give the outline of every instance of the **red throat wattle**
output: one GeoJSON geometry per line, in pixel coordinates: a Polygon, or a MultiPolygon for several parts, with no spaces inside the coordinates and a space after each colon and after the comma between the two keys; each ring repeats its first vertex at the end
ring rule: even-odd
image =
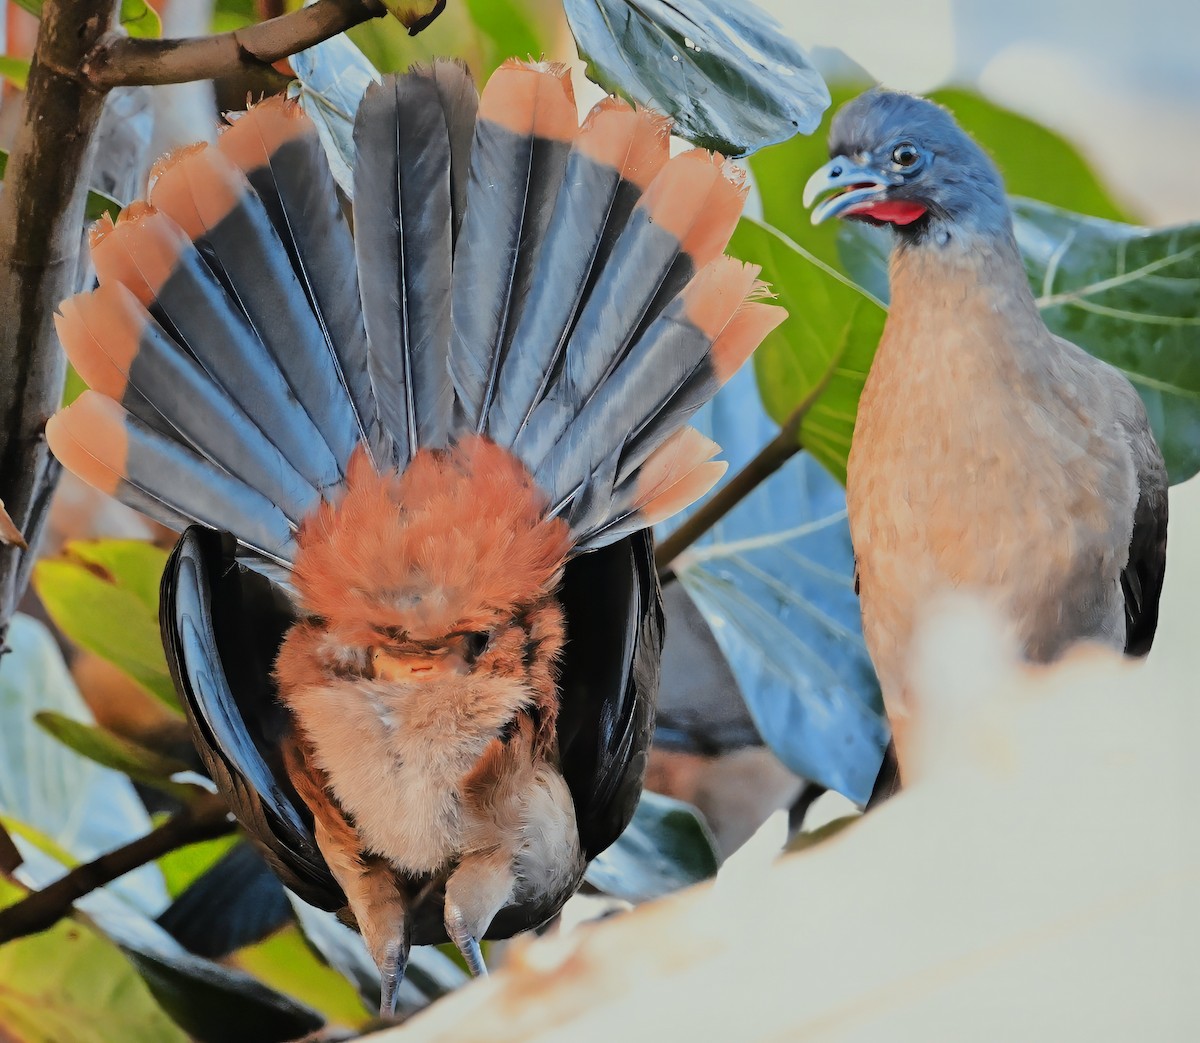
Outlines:
{"type": "Polygon", "coordinates": [[[897,225],[908,225],[922,217],[927,211],[926,207],[918,203],[906,201],[884,201],[876,203],[869,203],[850,208],[846,213],[868,216],[876,220],[897,225]]]}

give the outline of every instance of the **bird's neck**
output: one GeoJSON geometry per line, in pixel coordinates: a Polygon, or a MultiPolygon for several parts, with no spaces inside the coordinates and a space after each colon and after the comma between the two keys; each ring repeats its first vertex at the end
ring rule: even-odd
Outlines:
{"type": "Polygon", "coordinates": [[[986,235],[961,233],[896,244],[890,263],[891,304],[882,352],[890,352],[901,344],[910,364],[947,363],[960,372],[1034,374],[1047,364],[1054,345],[1035,304],[1017,245],[1010,231],[986,235]],[[911,358],[912,352],[919,352],[924,359],[911,358]]]}

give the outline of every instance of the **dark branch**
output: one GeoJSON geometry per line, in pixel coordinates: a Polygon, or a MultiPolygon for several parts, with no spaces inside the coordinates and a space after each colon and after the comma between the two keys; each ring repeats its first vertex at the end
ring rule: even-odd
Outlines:
{"type": "Polygon", "coordinates": [[[759,452],[756,457],[723,486],[671,534],[657,545],[655,557],[661,580],[665,583],[675,579],[671,566],[677,557],[708,531],[760,484],[767,479],[802,448],[800,430],[804,418],[824,392],[835,368],[831,364],[823,376],[791,413],[776,437],[759,452]]]}
{"type": "Polygon", "coordinates": [[[0,945],[49,928],[69,913],[74,902],[89,893],[177,848],[229,834],[236,828],[225,805],[217,796],[207,795],[148,834],[73,869],[57,881],[0,911],[0,945]]]}
{"type": "Polygon", "coordinates": [[[66,368],[51,320],[58,302],[74,290],[95,130],[101,114],[103,95],[80,82],[73,72],[113,23],[117,0],[45,0],[35,53],[0,197],[0,405],[0,497],[29,546],[0,545],[0,650],[13,611],[26,585],[58,470],[45,442],[44,424],[59,403],[66,368]]]}
{"type": "Polygon", "coordinates": [[[77,67],[88,84],[102,91],[116,86],[179,83],[233,75],[248,69],[259,70],[330,38],[358,24],[385,13],[380,0],[318,0],[314,4],[276,18],[233,31],[210,36],[179,39],[134,38],[113,32],[105,34],[77,67]]]}

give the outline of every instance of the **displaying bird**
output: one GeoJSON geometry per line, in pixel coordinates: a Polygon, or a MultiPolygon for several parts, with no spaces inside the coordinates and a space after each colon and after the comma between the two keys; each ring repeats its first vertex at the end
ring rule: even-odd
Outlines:
{"type": "Polygon", "coordinates": [[[148,203],[134,204],[92,236],[99,288],[63,302],[58,327],[63,346],[92,389],[49,422],[47,435],[57,457],[80,476],[183,533],[164,577],[161,614],[168,661],[211,776],[286,883],[306,899],[355,921],[382,973],[382,1012],[392,1011],[411,945],[452,939],[477,974],[484,971],[478,940],[543,924],[578,887],[587,862],[618,837],[637,805],[652,722],[663,626],[648,527],[699,498],[722,473],[717,446],[685,425],[783,316],[764,302],[756,268],[723,255],[746,194],[737,171],[718,156],[694,150],[668,160],[668,120],[607,98],[580,125],[566,70],[553,65],[506,62],[478,96],[465,67],[443,61],[369,88],[356,119],[352,239],[314,126],[291,101],[268,99],[237,119],[214,146],[183,149],[155,169],[148,203]]]}
{"type": "Polygon", "coordinates": [[[1168,477],[1141,400],[1123,374],[1048,330],[1035,303],[1016,242],[1002,179],[993,163],[943,108],[914,95],[875,89],[846,104],[831,124],[830,159],[804,186],[804,205],[831,191],[811,213],[814,224],[834,216],[891,226],[894,234],[890,263],[891,310],[861,397],[848,465],[847,502],[861,601],[864,637],[876,668],[903,768],[905,719],[914,708],[905,681],[913,627],[923,606],[946,588],[965,588],[989,597],[1012,623],[1029,661],[1050,662],[1077,641],[1096,641],[1138,657],[1151,649],[1165,567],[1168,477]]]}

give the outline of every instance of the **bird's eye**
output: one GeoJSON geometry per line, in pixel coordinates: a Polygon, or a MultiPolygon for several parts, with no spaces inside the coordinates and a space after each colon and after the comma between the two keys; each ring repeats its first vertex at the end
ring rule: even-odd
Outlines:
{"type": "Polygon", "coordinates": [[[902,143],[895,148],[892,155],[892,159],[898,166],[905,167],[910,167],[916,163],[920,157],[920,152],[912,143],[902,143]]]}
{"type": "Polygon", "coordinates": [[[468,659],[473,660],[477,658],[487,650],[492,636],[490,631],[467,632],[463,639],[463,650],[468,659]]]}

